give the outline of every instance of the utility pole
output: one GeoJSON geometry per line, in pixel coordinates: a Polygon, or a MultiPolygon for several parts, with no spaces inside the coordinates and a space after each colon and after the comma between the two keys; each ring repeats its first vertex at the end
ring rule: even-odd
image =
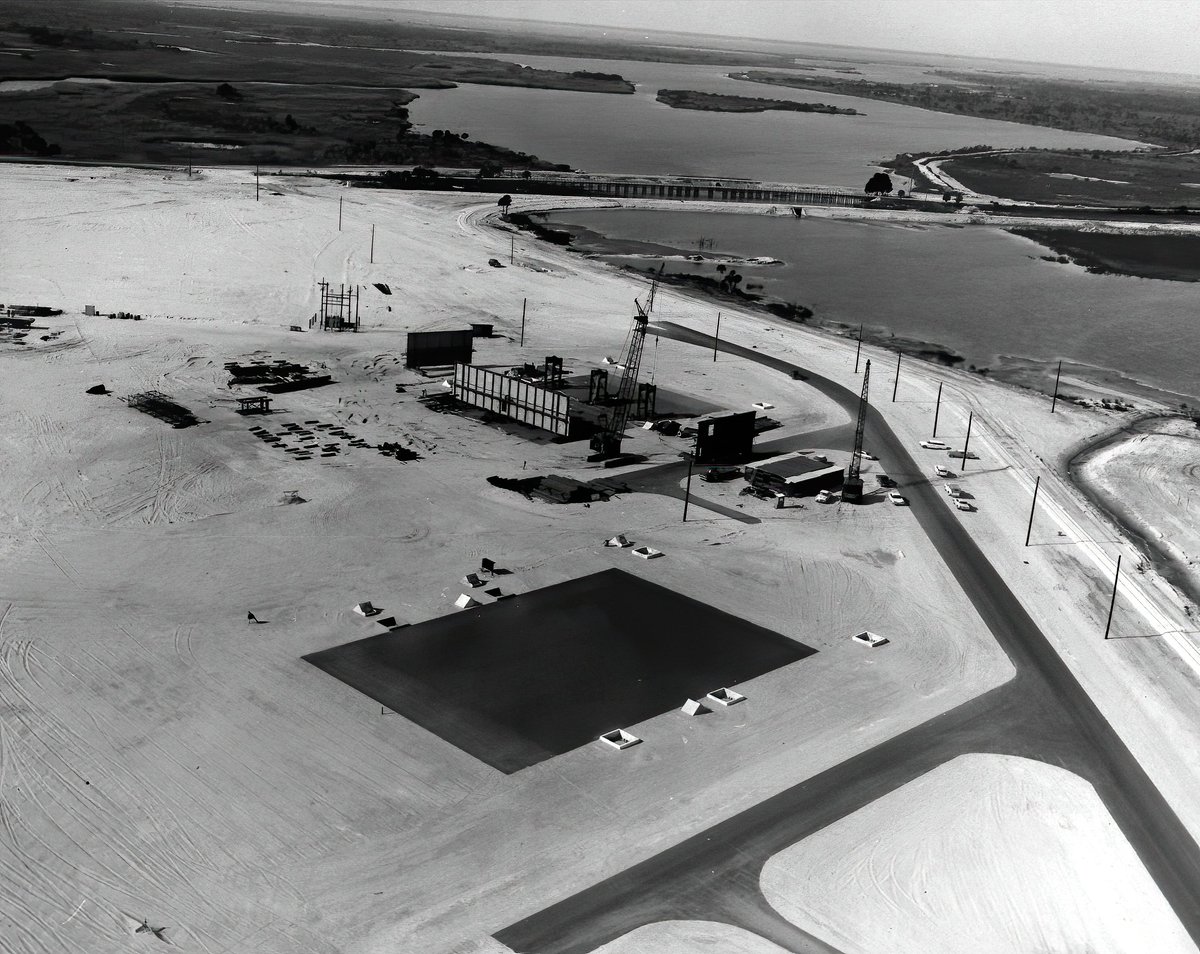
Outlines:
{"type": "Polygon", "coordinates": [[[862,336],[863,330],[863,326],[860,322],[860,326],[856,348],[856,356],[854,373],[857,374],[859,370],[859,362],[861,351],[862,336]]]}
{"type": "Polygon", "coordinates": [[[902,352],[898,352],[897,357],[897,361],[894,385],[892,399],[893,404],[896,400],[897,394],[901,360],[902,356],[902,352]]]}
{"type": "Polygon", "coordinates": [[[338,232],[342,231],[343,202],[343,197],[339,195],[339,204],[338,227],[338,232]]]}
{"type": "Polygon", "coordinates": [[[188,173],[189,179],[192,175],[192,148],[189,144],[188,155],[188,173]]]}
{"type": "Polygon", "coordinates": [[[370,257],[370,264],[373,264],[373,256],[375,236],[375,225],[372,223],[371,230],[370,257]]]}
{"type": "Polygon", "coordinates": [[[969,412],[968,426],[963,450],[962,469],[965,470],[968,457],[967,457],[973,419],[973,412],[969,412]]]}
{"type": "Polygon", "coordinates": [[[940,412],[940,403],[942,395],[942,390],[944,382],[939,382],[939,386],[935,408],[935,415],[933,423],[932,437],[936,437],[938,423],[940,412]]]}
{"type": "Polygon", "coordinates": [[[526,314],[527,298],[523,298],[520,341],[520,346],[523,347],[524,343],[525,332],[526,314]]]}
{"type": "Polygon", "coordinates": [[[717,361],[717,357],[719,340],[719,333],[721,317],[721,312],[718,311],[717,316],[716,331],[714,337],[713,359],[714,363],[717,361]]]}
{"type": "Polygon", "coordinates": [[[1059,360],[1058,365],[1052,401],[1051,413],[1054,414],[1058,396],[1059,383],[1061,375],[1062,360],[1059,360]]]}
{"type": "Polygon", "coordinates": [[[687,520],[688,507],[690,502],[690,486],[692,474],[693,458],[690,454],[688,460],[688,469],[685,490],[685,502],[683,514],[683,523],[687,520]]]}
{"type": "Polygon", "coordinates": [[[1121,555],[1118,555],[1115,574],[1114,577],[1112,597],[1104,634],[1104,639],[1108,640],[1117,593],[1117,588],[1121,564],[1121,555]]]}
{"type": "Polygon", "coordinates": [[[256,163],[256,169],[255,173],[256,179],[256,202],[259,201],[259,167],[256,163]]]}
{"type": "Polygon", "coordinates": [[[515,236],[510,236],[510,265],[514,264],[515,252],[515,236]]]}
{"type": "Polygon", "coordinates": [[[1031,535],[1032,525],[1040,483],[1040,474],[1035,479],[1035,488],[1033,496],[1027,528],[1027,534],[1025,540],[1025,547],[1029,546],[1030,539],[1031,535]]]}

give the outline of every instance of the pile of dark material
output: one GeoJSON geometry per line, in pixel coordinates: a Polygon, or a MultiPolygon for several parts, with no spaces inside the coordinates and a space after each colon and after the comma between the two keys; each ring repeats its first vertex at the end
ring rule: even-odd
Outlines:
{"type": "Polygon", "coordinates": [[[418,460],[422,459],[420,454],[410,448],[407,448],[397,443],[391,442],[385,442],[378,445],[379,453],[385,456],[393,457],[401,462],[418,460]]]}
{"type": "Polygon", "coordinates": [[[33,305],[14,305],[7,306],[6,313],[6,317],[24,316],[41,317],[46,317],[55,316],[63,314],[63,309],[54,309],[47,306],[33,305]]]}
{"type": "Polygon", "coordinates": [[[149,391],[133,395],[124,399],[129,406],[166,422],[177,428],[185,428],[202,423],[191,411],[173,401],[161,392],[149,391]]]}
{"type": "Polygon", "coordinates": [[[110,319],[131,320],[142,321],[142,315],[120,311],[115,313],[110,313],[106,316],[110,319]]]}
{"type": "Polygon", "coordinates": [[[246,364],[235,362],[225,362],[225,368],[231,374],[227,386],[244,385],[258,385],[260,390],[272,393],[280,393],[316,387],[331,383],[331,375],[314,375],[309,367],[285,360],[280,359],[272,362],[256,360],[246,364]]]}
{"type": "Polygon", "coordinates": [[[110,393],[104,384],[99,384],[85,390],[87,394],[96,395],[104,395],[110,393]]]}
{"type": "Polygon", "coordinates": [[[391,296],[392,292],[389,285],[386,283],[375,282],[374,285],[382,294],[391,296]]]}
{"type": "Polygon", "coordinates": [[[568,477],[550,475],[545,477],[511,478],[492,476],[487,478],[488,483],[494,486],[519,493],[531,499],[537,499],[556,504],[601,502],[607,500],[616,493],[628,491],[628,487],[604,480],[585,483],[568,477]]]}

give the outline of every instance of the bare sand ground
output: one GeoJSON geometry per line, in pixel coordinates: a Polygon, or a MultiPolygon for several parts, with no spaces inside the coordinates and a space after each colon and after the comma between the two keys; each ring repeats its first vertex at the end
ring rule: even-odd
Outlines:
{"type": "MultiPolygon", "coordinates": [[[[518,237],[514,268],[488,268],[488,257],[507,258],[511,237],[480,225],[492,197],[351,192],[317,180],[273,180],[256,205],[250,176],[232,169],[193,178],[144,172],[6,167],[0,185],[10,222],[0,238],[4,300],[66,307],[24,346],[0,344],[0,506],[5,573],[0,581],[0,841],[0,906],[17,913],[14,951],[123,950],[141,917],[166,925],[173,944],[199,951],[494,951],[486,935],[1010,677],[1011,668],[908,512],[887,506],[772,509],[766,502],[729,497],[763,522],[751,526],[701,511],[683,525],[676,499],[627,494],[603,505],[552,507],[488,486],[486,476],[557,472],[585,478],[608,473],[583,461],[585,451],[429,410],[416,399],[439,384],[399,367],[406,331],[494,321],[499,337],[478,342],[476,363],[504,366],[557,353],[582,370],[620,348],[642,283],[518,237]],[[616,565],[816,646],[818,655],[741,686],[748,703],[697,721],[671,711],[633,728],[647,743],[619,754],[595,744],[506,777],[301,662],[301,655],[375,631],[349,611],[361,598],[412,624],[446,613],[483,555],[513,570],[506,587],[518,592],[616,565]],[[258,356],[309,362],[333,375],[331,387],[279,396],[271,424],[315,419],[342,424],[370,442],[400,441],[424,456],[407,465],[358,449],[328,461],[299,462],[251,437],[224,379],[223,362],[258,356]],[[361,334],[289,333],[315,310],[318,279],[364,283],[361,334]],[[126,407],[118,398],[151,387],[169,393],[207,422],[179,431],[126,407]],[[649,564],[598,545],[616,531],[667,552],[649,564]],[[84,303],[145,314],[142,323],[83,317],[84,303]],[[864,627],[892,636],[886,651],[865,651],[847,638],[864,627]],[[529,301],[525,348],[517,347],[522,298],[529,301]],[[343,231],[337,232],[337,197],[345,196],[343,231]],[[82,393],[102,381],[115,397],[82,393]]],[[[988,449],[976,488],[1008,504],[965,516],[990,548],[1002,541],[1011,582],[1194,832],[1200,829],[1197,787],[1195,683],[1174,649],[1161,639],[1096,642],[1102,600],[1087,567],[1125,545],[1061,481],[1042,490],[1073,521],[1070,540],[1040,550],[1022,571],[1023,496],[1033,470],[1111,423],[1102,413],[1071,408],[1017,441],[1015,421],[1044,410],[1039,397],[931,367],[913,372],[886,413],[899,432],[924,437],[937,381],[947,382],[947,434],[975,407],[978,446],[988,449]]],[[[737,408],[767,400],[792,432],[846,422],[843,413],[805,387],[746,362],[665,341],[647,343],[645,370],[662,386],[737,408]]],[[[721,332],[854,385],[852,348],[750,313],[726,313],[721,332]]],[[[713,315],[707,304],[660,291],[655,315],[706,329],[713,315]]],[[[1181,616],[1179,605],[1148,576],[1144,606],[1119,624],[1181,616]]],[[[654,462],[678,459],[683,442],[635,430],[628,446],[654,462]]]]}
{"type": "Polygon", "coordinates": [[[770,859],[760,879],[767,899],[789,920],[850,954],[887,948],[900,951],[958,952],[967,937],[974,952],[1048,951],[1195,951],[1193,944],[1088,783],[1062,769],[1014,757],[963,755],[770,859]]]}

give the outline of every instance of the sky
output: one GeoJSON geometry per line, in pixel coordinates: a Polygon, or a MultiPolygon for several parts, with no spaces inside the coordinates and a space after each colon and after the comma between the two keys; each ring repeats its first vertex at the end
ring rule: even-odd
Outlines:
{"type": "MultiPolygon", "coordinates": [[[[1165,72],[1200,72],[1200,0],[361,0],[366,5],[409,11],[425,11],[591,25],[715,34],[866,47],[1165,72]]],[[[341,0],[353,6],[358,0],[341,0]]]]}

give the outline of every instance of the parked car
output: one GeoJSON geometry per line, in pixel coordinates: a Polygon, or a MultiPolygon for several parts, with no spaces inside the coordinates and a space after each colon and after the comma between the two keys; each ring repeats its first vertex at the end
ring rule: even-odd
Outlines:
{"type": "Polygon", "coordinates": [[[887,488],[894,487],[896,486],[896,481],[889,476],[881,473],[876,475],[876,479],[879,486],[887,488]]]}
{"type": "Polygon", "coordinates": [[[930,439],[920,441],[920,447],[928,449],[938,449],[945,450],[949,449],[949,445],[943,441],[935,439],[930,439]]]}
{"type": "Polygon", "coordinates": [[[860,454],[861,458],[867,460],[874,461],[878,460],[877,456],[873,454],[863,450],[860,454]]]}
{"type": "Polygon", "coordinates": [[[938,464],[935,468],[935,473],[938,477],[947,478],[952,478],[957,476],[956,473],[948,468],[938,464]]]}
{"type": "Polygon", "coordinates": [[[892,491],[888,493],[888,498],[893,505],[898,506],[906,506],[908,502],[905,497],[895,491],[892,491]]]}
{"type": "Polygon", "coordinates": [[[944,488],[946,493],[953,498],[961,498],[963,494],[962,488],[957,484],[947,484],[944,488]]]}
{"type": "Polygon", "coordinates": [[[700,476],[701,480],[707,482],[719,482],[733,479],[742,473],[742,467],[731,465],[728,466],[722,465],[707,468],[700,476]]]}
{"type": "Polygon", "coordinates": [[[978,459],[978,455],[974,452],[968,451],[950,450],[947,455],[952,458],[963,459],[978,459]]]}
{"type": "Polygon", "coordinates": [[[955,498],[953,501],[954,506],[961,511],[972,511],[975,509],[970,502],[961,498],[955,498]]]}
{"type": "Polygon", "coordinates": [[[819,491],[815,498],[817,503],[827,503],[833,499],[833,494],[828,489],[824,489],[819,491]]]}

